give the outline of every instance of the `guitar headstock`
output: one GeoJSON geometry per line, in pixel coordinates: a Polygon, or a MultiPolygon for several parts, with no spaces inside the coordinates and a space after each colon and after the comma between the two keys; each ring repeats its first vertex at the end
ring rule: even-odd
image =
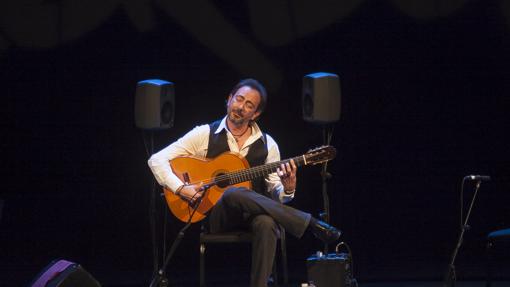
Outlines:
{"type": "Polygon", "coordinates": [[[326,162],[336,157],[336,149],[332,146],[327,145],[329,146],[322,146],[308,151],[304,156],[306,164],[307,165],[314,165],[326,162]]]}

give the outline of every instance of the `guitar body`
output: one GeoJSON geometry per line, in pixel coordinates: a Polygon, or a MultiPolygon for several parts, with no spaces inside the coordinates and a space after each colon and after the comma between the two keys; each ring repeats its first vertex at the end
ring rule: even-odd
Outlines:
{"type": "MultiPolygon", "coordinates": [[[[245,159],[234,153],[226,152],[213,159],[201,159],[194,157],[179,157],[170,161],[170,165],[174,173],[185,183],[185,172],[189,178],[189,183],[197,184],[201,182],[208,183],[220,175],[235,171],[242,170],[249,168],[249,164],[245,159]]],[[[183,222],[187,222],[190,218],[193,212],[193,206],[186,200],[177,195],[172,190],[164,188],[164,192],[165,198],[172,213],[183,222]]],[[[221,197],[223,193],[229,186],[224,186],[214,185],[207,190],[199,206],[190,221],[195,222],[202,220],[207,216],[207,212],[214,206],[221,197]]],[[[251,181],[245,181],[231,186],[243,186],[251,189],[251,181]]]]}
{"type": "Polygon", "coordinates": [[[336,149],[331,146],[324,146],[309,151],[303,155],[282,161],[267,163],[266,164],[250,168],[249,164],[246,159],[235,153],[228,152],[224,153],[213,159],[202,159],[195,157],[177,157],[169,162],[172,171],[184,182],[194,185],[198,185],[202,184],[209,187],[204,193],[201,201],[198,201],[198,206],[194,212],[195,205],[190,204],[190,202],[177,195],[171,189],[164,189],[164,195],[170,210],[177,218],[184,222],[196,222],[204,219],[211,208],[216,204],[223,194],[226,189],[231,186],[251,188],[251,180],[276,172],[280,166],[293,160],[296,166],[314,165],[326,162],[330,160],[336,156],[336,149]]]}

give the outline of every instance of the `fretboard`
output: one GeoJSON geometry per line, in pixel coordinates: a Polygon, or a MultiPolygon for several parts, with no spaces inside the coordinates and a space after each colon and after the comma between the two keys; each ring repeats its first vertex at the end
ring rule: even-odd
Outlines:
{"type": "MultiPolygon", "coordinates": [[[[254,167],[239,171],[235,171],[225,174],[228,178],[230,185],[248,181],[257,178],[276,172],[279,167],[283,164],[290,162],[291,159],[287,159],[281,161],[269,163],[267,164],[254,167]]],[[[293,158],[294,162],[298,167],[306,164],[304,156],[298,156],[293,158]]]]}

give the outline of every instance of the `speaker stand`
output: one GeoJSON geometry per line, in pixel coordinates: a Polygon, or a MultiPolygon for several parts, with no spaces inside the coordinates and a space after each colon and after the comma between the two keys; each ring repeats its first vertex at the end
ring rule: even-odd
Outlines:
{"type": "MultiPolygon", "coordinates": [[[[327,185],[328,180],[332,178],[332,174],[327,171],[328,162],[324,162],[322,165],[321,174],[322,190],[323,204],[324,210],[319,215],[321,220],[329,224],[330,220],[330,207],[328,191],[328,183],[327,185]]],[[[327,124],[322,127],[323,139],[323,145],[330,145],[334,126],[332,125],[328,126],[327,124]]],[[[324,254],[328,255],[328,244],[324,242],[324,254]]]]}
{"type": "MultiPolygon", "coordinates": [[[[157,199],[156,194],[157,185],[155,180],[156,179],[152,178],[151,189],[149,203],[149,221],[151,237],[152,252],[153,258],[153,274],[157,273],[159,269],[159,250],[157,240],[156,223],[157,217],[158,219],[156,204],[157,199]]],[[[148,129],[141,129],[142,137],[147,156],[150,157],[154,152],[154,130],[148,129]],[[147,143],[145,130],[148,132],[149,138],[149,142],[147,143]]],[[[163,230],[163,236],[166,236],[166,214],[165,214],[163,230]]],[[[163,238],[163,252],[165,252],[166,246],[166,238],[163,238]]]]}

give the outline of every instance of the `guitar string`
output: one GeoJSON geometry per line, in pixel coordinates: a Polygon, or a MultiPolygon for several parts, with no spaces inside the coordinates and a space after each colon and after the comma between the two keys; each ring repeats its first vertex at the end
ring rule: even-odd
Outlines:
{"type": "MultiPolygon", "coordinates": [[[[243,180],[243,178],[255,173],[262,172],[263,173],[268,170],[274,173],[280,164],[290,162],[291,159],[287,159],[282,161],[270,163],[266,165],[257,166],[243,170],[237,171],[232,171],[214,178],[209,178],[198,181],[192,182],[191,181],[190,185],[196,184],[200,182],[207,184],[214,182],[219,182],[230,179],[237,179],[241,181],[235,183],[239,183],[248,180],[243,180]]],[[[292,159],[296,162],[298,166],[304,163],[302,156],[298,156],[292,159]]]]}
{"type": "MultiPolygon", "coordinates": [[[[268,170],[275,172],[280,164],[290,162],[291,159],[271,163],[269,164],[255,167],[229,173],[222,176],[216,178],[228,179],[232,176],[228,175],[237,173],[240,175],[234,177],[239,179],[239,182],[243,182],[243,176],[247,176],[251,173],[255,173],[262,172],[263,173],[268,170]]],[[[189,215],[191,220],[198,208],[192,208],[191,204],[189,201],[187,205],[188,213],[188,217],[189,215]]],[[[294,160],[299,167],[305,161],[300,157],[295,157],[294,160]]],[[[207,179],[204,181],[211,181],[214,179],[207,179]]],[[[197,195],[196,193],[192,199],[197,195]]]]}
{"type": "MultiPolygon", "coordinates": [[[[227,174],[218,177],[214,179],[214,180],[210,178],[203,181],[213,181],[219,178],[223,178],[219,181],[226,179],[228,179],[232,176],[229,174],[234,174],[236,173],[240,175],[234,177],[239,179],[239,182],[243,182],[243,176],[249,176],[250,173],[255,173],[262,172],[262,176],[265,171],[269,170],[275,172],[280,164],[290,162],[290,159],[285,160],[255,167],[246,169],[244,170],[231,172],[227,174]]],[[[188,215],[191,219],[194,215],[198,208],[192,208],[191,204],[192,203],[188,202],[187,207],[188,211],[188,215]]],[[[293,158],[298,166],[305,162],[302,157],[298,156],[298,157],[293,158]]],[[[193,196],[194,199],[197,194],[193,196]]]]}
{"type": "MultiPolygon", "coordinates": [[[[244,179],[249,179],[250,174],[256,174],[261,173],[263,176],[266,171],[276,172],[278,166],[284,163],[290,162],[290,158],[286,160],[272,163],[243,170],[230,172],[226,174],[219,176],[214,179],[221,181],[229,179],[233,179],[237,183],[241,182],[248,181],[244,179]]],[[[305,161],[301,159],[303,158],[298,156],[298,157],[293,158],[298,165],[301,165],[305,161]]],[[[212,180],[211,178],[206,180],[212,180]]]]}
{"type": "MultiPolygon", "coordinates": [[[[219,176],[213,179],[211,178],[202,180],[201,182],[213,182],[217,180],[222,181],[227,179],[231,180],[232,178],[241,180],[237,183],[249,180],[249,175],[252,174],[258,175],[259,171],[262,176],[268,171],[276,172],[279,165],[289,163],[292,159],[296,162],[296,166],[307,165],[307,162],[304,156],[298,156],[290,159],[289,159],[264,165],[254,167],[239,171],[230,172],[224,175],[219,176]],[[246,180],[243,180],[243,177],[246,177],[246,180]]],[[[191,219],[198,208],[194,208],[192,214],[190,208],[190,204],[188,204],[188,216],[189,214],[191,219]]],[[[197,184],[196,183],[191,184],[197,184]]]]}
{"type": "MultiPolygon", "coordinates": [[[[255,173],[262,172],[263,175],[266,170],[276,172],[279,164],[290,162],[290,159],[285,160],[268,164],[250,168],[244,170],[229,172],[223,175],[214,178],[210,178],[201,180],[202,184],[205,180],[205,182],[223,181],[228,179],[232,180],[236,183],[247,181],[242,178],[249,178],[249,175],[255,173]]],[[[303,156],[298,156],[293,158],[298,165],[307,164],[303,156]]],[[[190,183],[195,185],[199,181],[190,183]]]]}
{"type": "MultiPolygon", "coordinates": [[[[243,170],[230,172],[223,175],[221,175],[213,179],[214,178],[205,179],[205,181],[221,181],[229,179],[239,180],[239,182],[244,182],[243,178],[245,178],[251,174],[255,174],[261,172],[264,174],[264,171],[269,170],[273,172],[276,172],[275,168],[277,168],[281,163],[285,163],[290,161],[290,160],[291,159],[272,163],[243,170]]],[[[299,163],[297,164],[301,163],[298,158],[300,157],[293,158],[299,163]]]]}
{"type": "MultiPolygon", "coordinates": [[[[238,182],[243,182],[243,177],[249,176],[252,173],[256,173],[260,172],[264,173],[265,170],[269,170],[275,173],[277,168],[279,164],[290,162],[291,159],[281,161],[267,164],[268,165],[263,165],[246,169],[245,170],[237,171],[230,172],[219,176],[215,178],[208,178],[201,181],[210,181],[214,182],[215,180],[222,181],[229,179],[236,179],[241,180],[238,182]]],[[[297,165],[304,164],[309,164],[305,160],[303,155],[292,158],[299,164],[297,165]]]]}

